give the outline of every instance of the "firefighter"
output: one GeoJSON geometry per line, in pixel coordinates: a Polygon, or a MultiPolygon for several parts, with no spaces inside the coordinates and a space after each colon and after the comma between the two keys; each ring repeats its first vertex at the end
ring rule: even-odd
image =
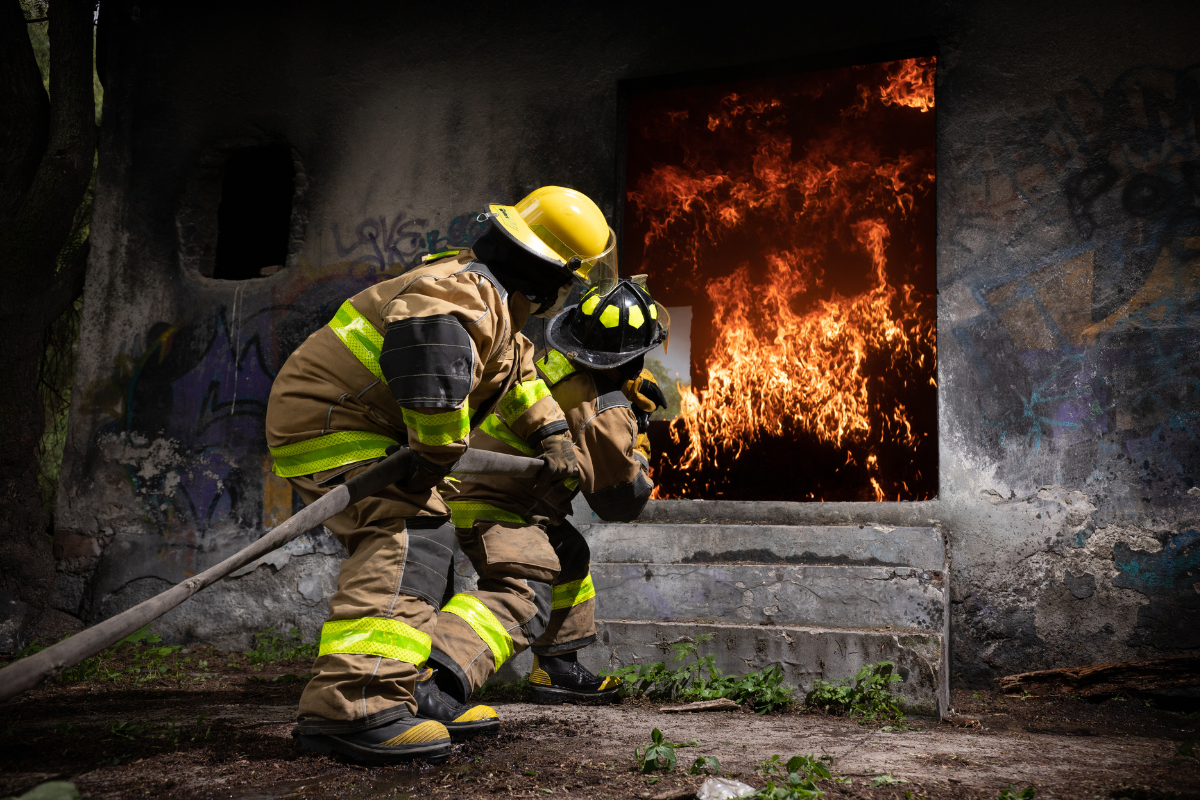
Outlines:
{"type": "MultiPolygon", "coordinates": [[[[321,634],[314,676],[303,691],[293,736],[302,749],[340,752],[360,761],[388,762],[449,756],[450,735],[495,730],[499,721],[490,707],[447,704],[424,669],[452,558],[453,533],[449,510],[437,490],[467,447],[468,433],[497,409],[545,463],[538,481],[549,488],[577,478],[578,470],[565,417],[531,366],[531,344],[518,333],[530,315],[555,314],[575,279],[611,261],[615,237],[594,202],[574,190],[547,185],[512,206],[492,204],[485,216],[489,226],[470,249],[438,253],[399,277],[385,280],[345,301],[330,322],[307,339],[287,360],[273,385],[267,411],[266,431],[275,473],[287,479],[301,499],[308,504],[403,443],[413,450],[411,473],[384,492],[360,502],[324,523],[348,550],[321,634]]],[[[509,614],[536,637],[544,626],[558,565],[549,542],[528,542],[538,569],[514,561],[498,567],[509,614]]]]}
{"type": "MultiPolygon", "coordinates": [[[[511,657],[531,645],[535,657],[529,688],[535,701],[601,703],[616,701],[619,680],[599,678],[578,663],[577,652],[595,641],[594,596],[587,542],[565,518],[571,513],[572,482],[553,488],[514,478],[468,478],[445,492],[460,545],[479,573],[478,590],[456,594],[443,609],[434,632],[430,663],[437,667],[439,685],[448,694],[463,701],[511,657]],[[493,575],[489,542],[540,540],[544,528],[562,566],[553,585],[549,623],[537,636],[473,621],[469,609],[494,609],[503,603],[503,575],[493,575]]],[[[666,339],[669,327],[667,314],[638,283],[624,279],[615,284],[593,288],[575,305],[553,319],[546,333],[552,347],[538,354],[536,370],[563,411],[575,444],[580,473],[578,487],[595,513],[606,521],[631,521],[639,515],[654,488],[649,478],[649,444],[645,434],[651,412],[667,403],[651,373],[643,368],[644,354],[666,339]]],[[[502,405],[471,434],[471,447],[527,456],[537,453],[533,445],[512,422],[502,405]]]]}

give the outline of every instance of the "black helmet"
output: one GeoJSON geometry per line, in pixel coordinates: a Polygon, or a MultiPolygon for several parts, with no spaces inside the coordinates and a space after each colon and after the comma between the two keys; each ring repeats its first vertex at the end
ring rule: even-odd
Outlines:
{"type": "Polygon", "coordinates": [[[623,277],[608,293],[602,294],[600,287],[593,288],[584,295],[578,305],[570,306],[552,319],[546,333],[548,343],[572,360],[596,369],[608,369],[620,366],[651,350],[666,339],[669,331],[669,317],[664,307],[657,305],[639,282],[623,277]]]}

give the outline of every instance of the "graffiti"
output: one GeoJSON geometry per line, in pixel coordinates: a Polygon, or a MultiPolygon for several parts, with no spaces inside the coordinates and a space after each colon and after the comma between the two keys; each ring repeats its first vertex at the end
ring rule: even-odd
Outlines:
{"type": "Polygon", "coordinates": [[[237,284],[231,300],[199,305],[184,319],[155,322],[119,360],[113,378],[94,395],[108,417],[95,432],[100,455],[119,465],[145,525],[162,536],[168,546],[162,556],[190,571],[205,563],[204,552],[238,543],[239,539],[281,522],[301,507],[289,484],[272,473],[263,429],[272,382],[289,355],[312,333],[328,322],[345,299],[396,273],[388,268],[412,266],[428,251],[470,244],[483,227],[472,213],[454,217],[445,232],[427,228],[427,221],[400,215],[367,219],[354,228],[356,238],[347,245],[333,225],[334,245],[340,255],[352,258],[315,269],[306,266],[286,271],[281,282],[237,284]]]}
{"type": "MultiPolygon", "coordinates": [[[[1026,459],[1083,446],[1141,464],[1147,485],[1169,473],[1189,486],[1196,468],[1200,410],[1200,362],[1193,355],[1200,344],[1200,149],[1196,139],[1200,112],[1200,69],[1131,68],[1104,91],[1083,80],[1043,111],[1019,122],[1017,135],[1002,143],[993,142],[966,170],[972,177],[954,238],[974,261],[962,280],[982,312],[958,324],[951,332],[966,354],[978,392],[978,433],[993,455],[1020,454],[1026,459]],[[988,240],[986,249],[971,245],[988,240]]],[[[1077,466],[1095,470],[1095,458],[1081,457],[1077,466]]],[[[1049,473],[1041,478],[1057,481],[1062,475],[1049,473]]]]}
{"type": "Polygon", "coordinates": [[[335,249],[339,258],[349,258],[376,266],[382,272],[396,265],[408,269],[418,264],[423,256],[449,248],[469,246],[486,228],[486,223],[479,222],[476,214],[459,215],[452,220],[445,235],[438,229],[424,230],[429,223],[426,219],[408,217],[402,212],[396,214],[389,223],[388,216],[370,217],[360,222],[354,229],[353,239],[344,244],[339,226],[335,223],[331,225],[335,249]]]}
{"type": "Polygon", "coordinates": [[[100,435],[121,444],[116,459],[124,465],[127,481],[141,505],[145,520],[170,542],[200,547],[210,534],[230,524],[243,530],[256,531],[293,511],[290,490],[285,501],[271,484],[264,432],[264,419],[272,382],[284,360],[307,336],[330,319],[343,299],[373,284],[375,277],[361,270],[330,270],[315,280],[298,277],[292,286],[249,294],[238,287],[232,303],[175,323],[157,323],[148,329],[145,349],[121,364],[119,413],[100,435]],[[279,303],[279,294],[292,295],[279,303]]]}
{"type": "Polygon", "coordinates": [[[1194,622],[1200,615],[1200,532],[1189,530],[1170,537],[1159,551],[1153,552],[1132,549],[1124,543],[1118,543],[1113,547],[1114,562],[1119,574],[1113,579],[1113,585],[1119,588],[1131,589],[1147,596],[1151,601],[1138,609],[1138,621],[1129,645],[1148,644],[1169,649],[1184,649],[1200,647],[1200,628],[1194,622]]]}

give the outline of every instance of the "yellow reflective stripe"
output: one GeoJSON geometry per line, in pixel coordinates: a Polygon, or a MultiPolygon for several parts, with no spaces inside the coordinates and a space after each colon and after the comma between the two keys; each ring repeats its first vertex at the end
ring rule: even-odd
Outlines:
{"type": "Polygon", "coordinates": [[[579,605],[595,597],[596,592],[590,574],[581,579],[560,585],[554,586],[552,590],[552,610],[558,610],[579,605]]]}
{"type": "Polygon", "coordinates": [[[479,501],[456,500],[458,501],[446,501],[451,510],[452,523],[457,528],[468,529],[474,526],[476,519],[481,518],[524,525],[528,523],[524,518],[515,513],[501,509],[491,504],[479,501]]]}
{"type": "Polygon", "coordinates": [[[446,257],[454,256],[461,252],[460,250],[448,250],[443,252],[428,254],[422,258],[423,263],[427,263],[446,257]]]}
{"type": "Polygon", "coordinates": [[[542,398],[550,396],[550,391],[541,377],[536,379],[519,383],[512,387],[500,401],[497,408],[501,416],[508,421],[514,421],[526,412],[537,402],[542,398]]]}
{"type": "Polygon", "coordinates": [[[568,376],[576,372],[576,368],[561,352],[551,349],[542,359],[538,361],[537,365],[549,380],[551,385],[556,384],[568,376]]]}
{"type": "Polygon", "coordinates": [[[464,439],[470,431],[470,409],[464,404],[461,408],[451,410],[447,412],[434,414],[426,414],[406,408],[402,409],[404,422],[416,432],[418,440],[424,444],[432,446],[446,445],[464,439]]]}
{"type": "Polygon", "coordinates": [[[466,594],[456,594],[441,610],[458,616],[468,624],[492,651],[496,671],[512,656],[515,648],[511,637],[492,611],[474,596],[466,594]]]}
{"type": "Polygon", "coordinates": [[[294,444],[269,449],[274,461],[273,472],[280,477],[290,477],[313,474],[348,464],[384,457],[387,448],[398,444],[395,440],[379,434],[353,431],[344,431],[318,437],[294,444]]]}
{"type": "Polygon", "coordinates": [[[519,437],[495,414],[490,414],[479,427],[479,430],[528,456],[536,456],[536,451],[527,444],[524,440],[519,437]]]}
{"type": "Polygon", "coordinates": [[[318,655],[343,654],[370,655],[381,656],[421,666],[429,659],[432,637],[397,620],[375,617],[366,617],[357,619],[328,621],[322,628],[318,655]]]}
{"type": "Polygon", "coordinates": [[[373,325],[351,304],[350,300],[346,300],[328,325],[359,361],[380,380],[386,384],[388,380],[383,376],[379,363],[383,337],[373,325]]]}

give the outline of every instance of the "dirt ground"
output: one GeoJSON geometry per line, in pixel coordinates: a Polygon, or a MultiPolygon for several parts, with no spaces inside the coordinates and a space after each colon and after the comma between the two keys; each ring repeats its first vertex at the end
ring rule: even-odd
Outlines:
{"type": "Polygon", "coordinates": [[[447,764],[369,769],[338,759],[294,752],[289,734],[308,661],[256,666],[221,655],[215,672],[176,674],[140,684],[132,678],[46,685],[0,706],[0,796],[17,795],[46,780],[72,780],[86,798],[479,798],[484,797],[687,798],[705,778],[683,774],[698,754],[719,758],[720,772],[759,787],[764,781],[754,768],[770,755],[823,754],[833,758],[833,774],[851,779],[848,784],[822,783],[829,800],[844,798],[996,798],[1010,784],[1036,787],[1039,798],[1200,798],[1200,711],[1143,698],[1119,698],[1102,701],[1005,697],[979,692],[955,692],[957,711],[979,717],[965,727],[910,717],[899,730],[814,714],[792,713],[758,716],[748,712],[668,714],[646,700],[613,707],[536,706],[520,702],[494,701],[503,721],[500,735],[458,745],[447,764]],[[671,742],[698,739],[701,745],[678,750],[680,769],[654,782],[636,771],[633,753],[657,726],[671,742]],[[904,782],[872,787],[881,774],[904,782]]]}

